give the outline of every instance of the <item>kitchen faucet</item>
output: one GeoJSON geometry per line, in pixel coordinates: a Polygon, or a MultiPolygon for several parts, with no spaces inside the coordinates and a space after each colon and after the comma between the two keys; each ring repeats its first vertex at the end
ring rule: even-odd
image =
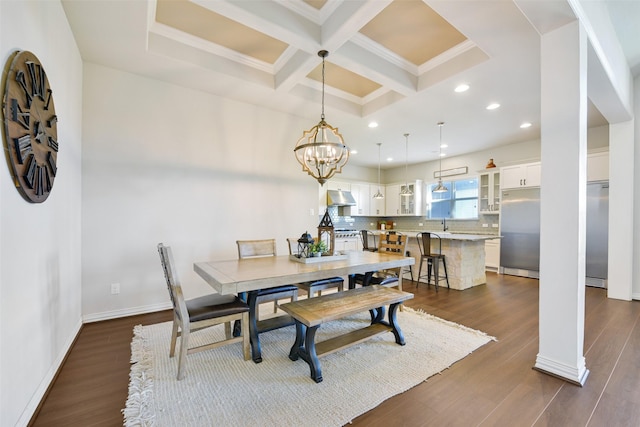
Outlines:
{"type": "Polygon", "coordinates": [[[447,225],[446,224],[446,218],[444,218],[442,219],[443,231],[447,231],[448,229],[447,225]]]}

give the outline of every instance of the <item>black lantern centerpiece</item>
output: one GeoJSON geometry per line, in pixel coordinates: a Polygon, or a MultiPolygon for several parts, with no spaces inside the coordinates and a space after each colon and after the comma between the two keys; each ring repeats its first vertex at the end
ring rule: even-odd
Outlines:
{"type": "Polygon", "coordinates": [[[314,240],[310,234],[306,230],[298,240],[298,248],[296,256],[298,258],[308,258],[310,255],[310,249],[314,242],[314,240]]]}
{"type": "Polygon", "coordinates": [[[328,248],[327,252],[330,256],[334,254],[335,246],[335,236],[334,227],[331,219],[327,209],[318,227],[318,241],[326,241],[328,248]]]}

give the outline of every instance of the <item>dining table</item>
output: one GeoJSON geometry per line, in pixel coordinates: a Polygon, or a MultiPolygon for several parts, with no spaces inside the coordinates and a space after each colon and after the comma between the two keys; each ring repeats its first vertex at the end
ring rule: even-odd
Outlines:
{"type": "MultiPolygon", "coordinates": [[[[391,253],[360,251],[348,251],[338,256],[329,256],[324,259],[307,262],[303,260],[294,260],[291,255],[286,255],[237,259],[218,260],[195,262],[193,267],[195,272],[209,284],[214,290],[223,295],[231,294],[244,295],[260,290],[285,285],[326,279],[338,276],[350,277],[356,274],[366,274],[381,270],[410,266],[415,264],[415,258],[391,253]]],[[[250,338],[252,350],[252,359],[257,363],[262,360],[258,330],[264,331],[292,324],[294,320],[285,315],[259,321],[250,318],[250,338]]],[[[394,286],[402,291],[402,276],[394,286]]]]}

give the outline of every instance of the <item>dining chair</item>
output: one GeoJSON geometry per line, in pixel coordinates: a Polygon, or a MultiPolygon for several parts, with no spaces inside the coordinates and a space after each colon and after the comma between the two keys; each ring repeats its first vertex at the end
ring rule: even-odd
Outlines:
{"type": "Polygon", "coordinates": [[[211,294],[191,299],[185,300],[180,282],[176,272],[171,248],[160,242],[157,246],[174,313],[169,357],[174,357],[177,340],[180,336],[180,346],[178,360],[177,380],[184,379],[186,363],[186,356],[193,353],[218,347],[241,342],[244,359],[250,360],[250,343],[248,331],[249,327],[249,306],[235,295],[227,295],[211,294]],[[191,333],[224,323],[225,339],[189,348],[189,340],[191,333]],[[241,321],[241,336],[233,337],[231,322],[241,321]]]}
{"type": "MultiPolygon", "coordinates": [[[[282,299],[288,298],[292,301],[297,300],[298,294],[298,287],[295,285],[284,285],[275,287],[249,291],[246,296],[246,300],[249,306],[249,326],[252,358],[256,364],[262,362],[259,334],[285,326],[291,325],[295,323],[293,319],[287,315],[265,320],[259,322],[259,305],[266,302],[274,302],[274,313],[278,310],[277,302],[282,299]]],[[[276,242],[275,239],[264,239],[260,240],[236,240],[239,259],[244,259],[266,257],[273,257],[277,256],[276,242]]]]}
{"type": "MultiPolygon", "coordinates": [[[[315,281],[310,281],[296,284],[297,287],[306,291],[309,298],[314,297],[317,291],[320,296],[323,289],[338,288],[339,293],[344,290],[344,279],[341,277],[334,277],[315,281]]],[[[298,253],[298,238],[287,238],[287,241],[290,255],[294,255],[298,253]]]]}
{"type": "Polygon", "coordinates": [[[418,245],[421,253],[418,275],[417,282],[420,283],[420,279],[425,276],[421,275],[421,270],[423,265],[423,261],[427,261],[427,284],[429,285],[431,281],[431,275],[433,270],[434,282],[436,290],[437,291],[439,287],[439,279],[441,278],[439,272],[439,265],[441,261],[444,269],[444,276],[448,288],[450,288],[449,283],[445,256],[442,252],[442,242],[441,238],[438,234],[429,232],[422,232],[417,234],[418,245]],[[432,252],[432,240],[436,240],[437,252],[432,252]]]}
{"type": "MultiPolygon", "coordinates": [[[[349,287],[352,288],[358,284],[364,286],[375,284],[390,286],[400,281],[398,279],[402,271],[402,267],[361,274],[355,274],[350,277],[349,287]]],[[[397,232],[391,232],[380,236],[378,247],[378,253],[392,253],[401,256],[405,256],[407,243],[407,235],[397,232]]]]}
{"type": "Polygon", "coordinates": [[[377,251],[376,237],[375,234],[365,229],[360,230],[360,234],[362,243],[363,251],[368,251],[373,252],[377,251]],[[369,244],[373,241],[373,245],[369,244]]]}

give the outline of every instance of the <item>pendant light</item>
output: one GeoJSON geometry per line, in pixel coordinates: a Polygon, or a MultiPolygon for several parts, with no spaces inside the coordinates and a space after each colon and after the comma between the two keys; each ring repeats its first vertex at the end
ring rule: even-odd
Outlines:
{"type": "Polygon", "coordinates": [[[408,197],[413,195],[413,193],[410,188],[408,184],[408,138],[409,134],[405,132],[404,137],[405,135],[406,145],[406,151],[405,172],[405,184],[404,188],[400,191],[400,196],[404,197],[408,197]]]}
{"type": "Polygon", "coordinates": [[[439,193],[446,192],[448,191],[447,187],[444,186],[442,182],[442,127],[444,124],[444,122],[438,122],[437,125],[438,125],[440,129],[440,133],[439,162],[439,167],[438,184],[432,191],[435,193],[439,193]]]}
{"type": "Polygon", "coordinates": [[[378,154],[379,159],[378,166],[378,189],[376,193],[373,196],[374,199],[384,199],[384,195],[381,191],[380,175],[381,151],[381,147],[382,143],[377,143],[378,147],[379,155],[378,154]]]}
{"type": "Polygon", "coordinates": [[[313,177],[322,185],[329,179],[337,173],[340,173],[342,169],[347,163],[349,155],[349,149],[344,143],[342,136],[338,131],[338,128],[334,128],[325,121],[324,108],[325,86],[325,59],[328,55],[328,51],[322,50],[318,52],[318,56],[322,57],[322,108],[321,119],[319,123],[307,131],[303,131],[303,136],[298,140],[294,149],[294,153],[298,161],[302,166],[303,170],[313,177]]]}

